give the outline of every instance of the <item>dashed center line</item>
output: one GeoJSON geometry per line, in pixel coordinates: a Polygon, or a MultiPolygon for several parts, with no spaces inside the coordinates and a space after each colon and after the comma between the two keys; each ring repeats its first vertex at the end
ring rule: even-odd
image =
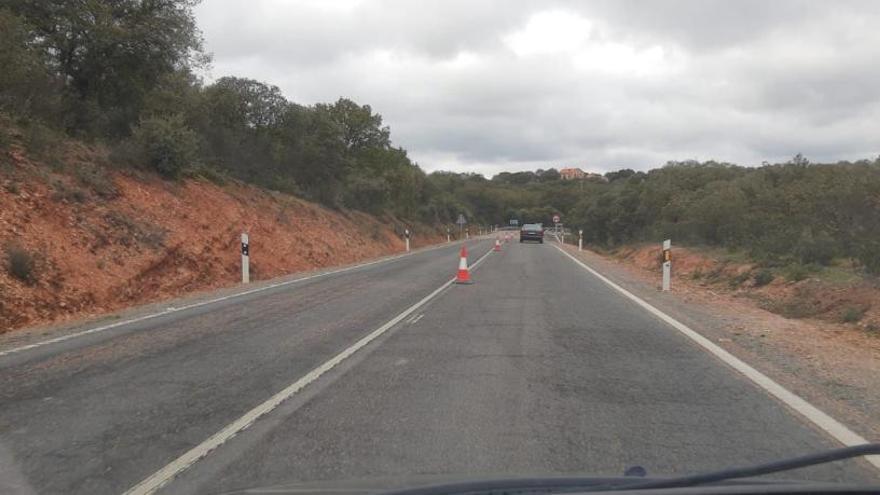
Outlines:
{"type": "MultiPolygon", "coordinates": [[[[314,369],[225,427],[125,492],[125,495],[146,495],[155,493],[182,472],[223,444],[252,425],[256,420],[275,409],[286,400],[313,382],[321,376],[395,326],[404,321],[420,308],[439,295],[454,283],[456,278],[452,278],[419,301],[332,358],[314,369]]],[[[470,266],[474,268],[494,252],[490,250],[470,266]]],[[[423,313],[415,316],[415,321],[421,318],[423,313]]]]}

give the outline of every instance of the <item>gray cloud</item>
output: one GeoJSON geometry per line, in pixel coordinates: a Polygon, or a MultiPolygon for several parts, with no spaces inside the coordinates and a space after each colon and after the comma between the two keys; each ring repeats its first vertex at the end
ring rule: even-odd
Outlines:
{"type": "Polygon", "coordinates": [[[598,171],[626,167],[645,169],[676,159],[714,159],[747,164],[783,160],[800,151],[815,161],[864,158],[880,153],[880,29],[880,2],[676,0],[655,3],[635,0],[557,1],[518,0],[419,2],[407,0],[350,0],[254,1],[211,0],[197,7],[198,21],[205,34],[207,49],[214,53],[213,77],[230,74],[253,77],[279,86],[291,100],[306,104],[346,97],[372,105],[392,128],[393,139],[427,170],[448,168],[492,174],[502,170],[572,165],[598,171]]]}

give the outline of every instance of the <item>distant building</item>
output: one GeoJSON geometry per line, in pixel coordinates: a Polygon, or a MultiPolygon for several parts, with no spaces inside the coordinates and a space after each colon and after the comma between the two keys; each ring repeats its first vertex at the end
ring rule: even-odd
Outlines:
{"type": "Polygon", "coordinates": [[[564,168],[559,171],[562,180],[570,180],[581,179],[585,178],[586,174],[584,171],[579,168],[564,168]]]}
{"type": "Polygon", "coordinates": [[[564,168],[559,171],[560,176],[562,180],[588,180],[596,182],[608,182],[608,179],[601,174],[586,172],[579,168],[564,168]]]}

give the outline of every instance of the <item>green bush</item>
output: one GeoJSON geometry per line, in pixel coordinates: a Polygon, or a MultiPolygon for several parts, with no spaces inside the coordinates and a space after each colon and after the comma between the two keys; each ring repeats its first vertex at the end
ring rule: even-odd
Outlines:
{"type": "Polygon", "coordinates": [[[861,245],[858,250],[858,259],[868,273],[880,275],[880,239],[863,239],[861,245]]]}
{"type": "Polygon", "coordinates": [[[754,275],[753,279],[755,287],[761,287],[766,285],[772,282],[775,278],[773,272],[770,270],[765,268],[760,270],[754,275]]]}
{"type": "Polygon", "coordinates": [[[49,161],[57,158],[58,148],[61,143],[63,138],[60,133],[37,121],[30,121],[23,126],[22,131],[22,136],[24,147],[34,156],[49,161]]]}
{"type": "Polygon", "coordinates": [[[813,271],[810,266],[798,263],[794,263],[787,266],[784,271],[785,277],[789,282],[796,282],[804,280],[809,277],[810,273],[813,271]]]}
{"type": "Polygon", "coordinates": [[[79,203],[85,202],[89,198],[87,192],[77,187],[72,187],[60,180],[56,179],[52,181],[51,186],[53,190],[52,199],[59,201],[63,201],[79,203]]]}
{"type": "Polygon", "coordinates": [[[866,312],[866,308],[852,307],[847,307],[841,315],[841,321],[845,323],[852,323],[857,322],[862,319],[862,318],[866,312]]]}
{"type": "Polygon", "coordinates": [[[740,286],[747,280],[752,276],[749,272],[743,272],[733,277],[729,282],[729,286],[732,288],[736,288],[740,286]]]}
{"type": "Polygon", "coordinates": [[[383,177],[372,177],[359,173],[351,175],[345,183],[344,198],[344,203],[346,207],[360,209],[367,212],[378,213],[390,202],[390,188],[388,183],[383,177]]]}
{"type": "Polygon", "coordinates": [[[225,173],[207,165],[200,165],[192,170],[192,176],[202,178],[218,186],[222,186],[228,183],[228,178],[225,173]]]}
{"type": "Polygon", "coordinates": [[[838,254],[837,241],[825,232],[817,234],[809,233],[802,235],[799,241],[794,247],[794,254],[799,258],[801,262],[806,264],[815,263],[824,266],[829,266],[832,260],[838,254]]]}
{"type": "Polygon", "coordinates": [[[37,278],[36,261],[36,257],[26,249],[18,245],[9,245],[6,249],[7,272],[16,279],[29,284],[36,282],[37,278]]]}
{"type": "Polygon", "coordinates": [[[146,222],[140,221],[120,211],[113,210],[104,215],[105,220],[119,231],[116,237],[116,242],[125,246],[131,246],[137,243],[145,245],[151,248],[157,248],[164,245],[167,232],[162,228],[146,222]]]}
{"type": "Polygon", "coordinates": [[[80,184],[90,189],[101,198],[110,199],[118,196],[119,192],[112,178],[109,174],[106,169],[96,166],[79,166],[76,171],[77,178],[80,184]]]}
{"type": "Polygon", "coordinates": [[[168,117],[151,117],[143,120],[135,130],[133,136],[143,160],[153,169],[166,178],[178,178],[186,167],[194,163],[198,150],[198,135],[186,126],[182,116],[175,115],[168,117]]]}

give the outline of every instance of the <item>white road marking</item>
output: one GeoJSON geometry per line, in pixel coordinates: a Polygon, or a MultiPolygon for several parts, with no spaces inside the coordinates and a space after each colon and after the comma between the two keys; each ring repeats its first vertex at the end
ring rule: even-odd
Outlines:
{"type": "Polygon", "coordinates": [[[373,265],[393,261],[408,256],[449,246],[449,244],[443,244],[392,256],[360,264],[286,281],[271,284],[225,296],[178,307],[170,306],[161,311],[101,326],[10,349],[0,351],[1,357],[57,343],[143,321],[178,312],[196,308],[276,288],[294,284],[313,279],[358,269],[373,265]]]}
{"type": "MultiPolygon", "coordinates": [[[[606,284],[671,326],[732,368],[739,372],[757,385],[795,411],[846,447],[868,443],[866,439],[851,430],[841,423],[762,373],[698,333],[602,275],[558,246],[554,246],[559,251],[606,284]]],[[[865,459],[876,468],[880,469],[880,456],[866,456],[865,459]]]]}
{"type": "MultiPolygon", "coordinates": [[[[332,358],[311,371],[284,389],[277,393],[181,456],[125,492],[125,495],[146,495],[154,493],[182,472],[207,455],[212,451],[250,426],[259,418],[275,409],[282,403],[343,361],[402,321],[453,284],[455,278],[453,277],[429,294],[387,322],[332,358]]],[[[491,249],[471,265],[472,270],[492,253],[491,249]]]]}
{"type": "Polygon", "coordinates": [[[409,319],[408,323],[411,325],[416,323],[425,316],[424,315],[423,313],[421,314],[419,314],[409,319]]]}

